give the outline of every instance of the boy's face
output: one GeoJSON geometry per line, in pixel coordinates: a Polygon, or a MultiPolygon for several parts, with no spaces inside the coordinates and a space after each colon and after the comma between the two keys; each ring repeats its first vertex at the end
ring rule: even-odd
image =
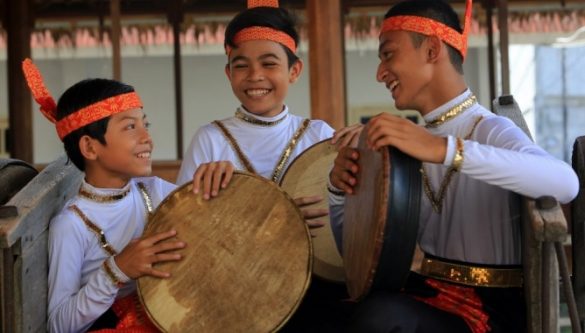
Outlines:
{"type": "Polygon", "coordinates": [[[231,84],[232,89],[235,95],[247,111],[259,116],[270,117],[277,115],[283,110],[285,98],[287,94],[289,85],[297,80],[302,70],[302,61],[298,61],[289,68],[287,56],[284,47],[274,41],[258,40],[244,42],[238,47],[231,51],[229,62],[226,66],[226,74],[231,84]]]}
{"type": "Polygon", "coordinates": [[[92,146],[86,156],[86,179],[90,184],[102,187],[120,187],[126,184],[130,178],[151,175],[151,154],[153,147],[152,139],[148,131],[149,124],[146,117],[141,109],[134,109],[118,113],[110,117],[105,136],[106,145],[102,144],[97,140],[86,137],[82,138],[80,145],[85,141],[92,146]]]}
{"type": "Polygon", "coordinates": [[[391,93],[397,109],[411,109],[420,111],[425,98],[428,85],[431,79],[431,68],[428,63],[426,53],[428,51],[425,40],[419,48],[415,48],[411,35],[405,31],[389,31],[381,34],[379,40],[379,55],[380,63],[377,70],[376,79],[380,82],[384,84],[391,93]]]}

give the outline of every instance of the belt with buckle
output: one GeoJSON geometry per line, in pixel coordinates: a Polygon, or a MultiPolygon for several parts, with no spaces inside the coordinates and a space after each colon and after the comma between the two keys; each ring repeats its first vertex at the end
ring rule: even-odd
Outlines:
{"type": "Polygon", "coordinates": [[[497,287],[502,288],[519,287],[523,287],[523,276],[521,267],[515,268],[502,268],[484,267],[469,265],[462,263],[456,263],[444,261],[436,258],[431,258],[425,257],[422,262],[420,272],[423,275],[432,278],[475,287],[497,287]]]}

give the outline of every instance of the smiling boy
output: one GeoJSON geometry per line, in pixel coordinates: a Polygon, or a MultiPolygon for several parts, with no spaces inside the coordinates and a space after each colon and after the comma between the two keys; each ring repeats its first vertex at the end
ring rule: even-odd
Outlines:
{"type": "Polygon", "coordinates": [[[177,251],[186,246],[182,241],[168,239],[176,236],[176,232],[172,230],[141,239],[148,215],[175,186],[157,177],[150,177],[153,143],[148,130],[149,124],[142,109],[142,102],[133,87],[116,81],[104,79],[88,79],[77,83],[66,90],[56,104],[44,85],[40,72],[28,58],[23,63],[23,70],[34,98],[41,106],[41,111],[55,126],[69,158],[85,176],[76,195],[65,203],[63,210],[51,220],[49,228],[48,332],[84,332],[89,330],[108,329],[109,333],[121,328],[138,332],[159,332],[148,320],[137,299],[135,279],[144,276],[168,278],[170,274],[152,267],[155,263],[180,260],[181,256],[177,251]]]}
{"type": "MultiPolygon", "coordinates": [[[[210,199],[218,195],[220,189],[229,185],[234,169],[243,170],[254,173],[278,183],[292,160],[309,147],[334,135],[333,129],[323,121],[304,119],[291,113],[285,102],[289,87],[297,81],[303,69],[303,62],[296,54],[300,36],[295,28],[295,19],[289,11],[278,7],[278,1],[248,1],[248,9],[235,16],[227,26],[225,34],[225,47],[228,60],[224,70],[233,92],[241,104],[232,117],[208,124],[197,130],[185,154],[177,181],[177,185],[193,180],[195,191],[202,191],[204,198],[210,199]]],[[[283,331],[320,331],[319,327],[341,327],[344,314],[331,308],[343,307],[341,300],[347,297],[344,286],[314,279],[305,299],[296,314],[283,331]]],[[[319,196],[295,198],[309,227],[322,227],[324,222],[314,219],[327,215],[327,209],[315,209],[303,207],[325,199],[319,196]]],[[[348,144],[359,134],[360,126],[338,130],[332,143],[348,144]]]]}
{"type": "MultiPolygon", "coordinates": [[[[351,332],[522,332],[525,325],[525,307],[522,285],[522,262],[520,224],[517,215],[512,214],[513,193],[535,198],[550,194],[563,203],[573,200],[578,190],[578,179],[569,165],[554,158],[534,143],[509,119],[495,115],[479,104],[464,80],[462,65],[467,53],[467,36],[471,19],[472,0],[467,1],[465,23],[462,29],[457,15],[448,3],[440,0],[414,0],[398,3],[386,13],[379,37],[379,64],[375,78],[387,87],[398,109],[416,109],[424,118],[426,125],[422,126],[388,114],[379,114],[366,125],[368,147],[375,150],[388,146],[393,146],[423,162],[421,170],[423,187],[419,221],[418,244],[425,254],[420,274],[412,272],[401,292],[374,291],[360,304],[352,321],[351,332]],[[474,272],[486,272],[488,279],[474,279],[474,272]]],[[[349,195],[353,194],[357,184],[359,154],[356,149],[346,148],[339,153],[330,176],[331,185],[349,195]]],[[[343,211],[344,195],[330,193],[332,225],[338,243],[342,242],[343,211]]]]}

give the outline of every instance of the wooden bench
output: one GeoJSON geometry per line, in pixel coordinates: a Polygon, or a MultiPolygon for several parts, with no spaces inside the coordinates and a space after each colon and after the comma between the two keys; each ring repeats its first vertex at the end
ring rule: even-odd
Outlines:
{"type": "Polygon", "coordinates": [[[0,247],[1,251],[0,260],[0,279],[1,307],[0,326],[3,332],[46,332],[47,312],[47,294],[48,256],[47,252],[48,232],[48,227],[50,219],[61,210],[67,200],[75,194],[81,181],[81,174],[64,156],[49,165],[3,206],[2,210],[11,212],[0,218],[0,247]]]}
{"type": "MultiPolygon", "coordinates": [[[[548,197],[533,199],[523,197],[519,199],[522,219],[523,247],[523,263],[527,312],[527,331],[531,333],[550,333],[558,331],[558,324],[560,304],[559,290],[560,288],[559,277],[562,277],[565,295],[571,314],[573,332],[582,332],[575,315],[575,299],[569,275],[569,271],[563,245],[568,236],[568,229],[567,222],[560,205],[554,198],[548,197]]],[[[494,101],[494,109],[495,113],[511,119],[532,138],[521,112],[517,104],[512,96],[502,96],[494,101]]],[[[579,263],[573,263],[575,268],[583,265],[579,263]]]]}
{"type": "Polygon", "coordinates": [[[571,231],[573,279],[573,284],[576,301],[579,320],[581,327],[584,327],[585,317],[585,136],[581,136],[576,139],[574,144],[572,156],[572,165],[578,176],[580,185],[578,195],[571,205],[571,231]]]}

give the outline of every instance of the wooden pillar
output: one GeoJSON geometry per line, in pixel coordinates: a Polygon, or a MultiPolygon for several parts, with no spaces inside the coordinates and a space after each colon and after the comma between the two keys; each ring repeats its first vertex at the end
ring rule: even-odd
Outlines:
{"type": "Polygon", "coordinates": [[[121,23],[121,17],[120,0],[111,0],[110,3],[111,30],[112,56],[112,61],[113,79],[120,81],[121,79],[121,50],[120,45],[121,23]]]}
{"type": "Polygon", "coordinates": [[[31,56],[30,38],[32,27],[34,24],[32,13],[30,0],[21,0],[19,1],[5,1],[5,13],[4,23],[7,33],[7,60],[8,94],[9,124],[8,149],[11,157],[33,163],[33,148],[32,113],[31,96],[21,69],[21,64],[24,59],[31,56]]]}
{"type": "Polygon", "coordinates": [[[307,0],[307,13],[309,21],[309,51],[310,71],[311,117],[324,120],[337,130],[346,125],[346,97],[344,37],[342,5],[342,0],[307,0]]]}
{"type": "Polygon", "coordinates": [[[498,16],[500,39],[500,47],[501,69],[502,95],[508,95],[511,93],[510,88],[509,57],[509,43],[508,20],[508,0],[498,0],[498,16]]]}
{"type": "Polygon", "coordinates": [[[489,81],[490,101],[490,105],[492,105],[492,112],[493,110],[493,106],[492,102],[495,100],[497,92],[496,91],[496,76],[495,55],[494,40],[493,17],[493,11],[494,5],[493,0],[486,0],[485,3],[486,16],[487,34],[488,45],[487,49],[488,55],[489,81]]]}
{"type": "Polygon", "coordinates": [[[182,7],[182,0],[173,0],[169,2],[169,21],[173,28],[174,58],[175,105],[176,125],[176,135],[177,159],[182,159],[183,153],[183,132],[182,128],[183,124],[182,81],[182,75],[181,48],[180,39],[181,25],[183,20],[182,7]]]}

